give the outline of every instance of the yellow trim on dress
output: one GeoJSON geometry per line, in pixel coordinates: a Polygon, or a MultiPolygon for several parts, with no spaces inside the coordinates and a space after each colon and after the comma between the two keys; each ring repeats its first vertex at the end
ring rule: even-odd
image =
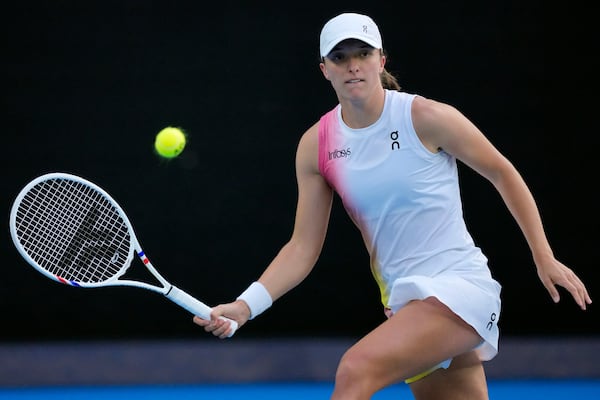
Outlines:
{"type": "Polygon", "coordinates": [[[439,368],[441,368],[441,365],[438,365],[434,367],[427,370],[428,371],[423,372],[405,380],[405,383],[410,384],[415,382],[429,375],[439,368]]]}

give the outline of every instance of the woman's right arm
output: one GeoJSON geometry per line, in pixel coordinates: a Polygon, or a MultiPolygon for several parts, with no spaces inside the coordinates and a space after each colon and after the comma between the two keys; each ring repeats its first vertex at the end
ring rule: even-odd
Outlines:
{"type": "MultiPolygon", "coordinates": [[[[318,123],[310,128],[302,137],[297,148],[296,159],[296,173],[298,189],[298,198],[294,226],[291,238],[281,249],[259,278],[258,282],[264,287],[273,301],[277,299],[303,281],[313,268],[320,254],[325,238],[329,220],[333,196],[333,191],[321,176],[318,166],[318,123]]],[[[249,305],[243,300],[238,299],[234,302],[217,306],[213,308],[210,321],[195,317],[194,322],[221,338],[226,338],[229,331],[229,324],[218,317],[223,316],[236,320],[240,326],[256,314],[251,316],[249,305]]]]}
{"type": "Polygon", "coordinates": [[[317,125],[313,125],[301,138],[296,155],[296,173],[298,188],[298,199],[293,232],[290,240],[286,243],[261,276],[259,280],[267,289],[274,301],[275,300],[297,285],[310,273],[320,254],[325,238],[329,220],[333,195],[331,189],[320,174],[318,167],[318,138],[317,125]]]}

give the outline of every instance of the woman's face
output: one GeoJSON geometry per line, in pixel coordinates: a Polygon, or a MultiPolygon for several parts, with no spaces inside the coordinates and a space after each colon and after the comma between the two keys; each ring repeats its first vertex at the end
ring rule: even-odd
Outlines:
{"type": "Polygon", "coordinates": [[[358,99],[366,97],[371,91],[381,87],[380,75],[383,70],[385,63],[385,58],[380,51],[359,40],[353,39],[349,39],[343,41],[336,45],[319,66],[326,79],[330,81],[339,98],[358,99]]]}

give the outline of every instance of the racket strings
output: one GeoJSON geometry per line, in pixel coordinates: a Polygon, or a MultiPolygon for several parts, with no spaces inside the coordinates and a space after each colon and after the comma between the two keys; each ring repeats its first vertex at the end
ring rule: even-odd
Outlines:
{"type": "Polygon", "coordinates": [[[131,252],[131,240],[127,224],[109,199],[101,192],[83,183],[64,179],[50,179],[37,184],[25,195],[18,208],[16,216],[17,235],[22,246],[29,256],[39,265],[50,273],[68,281],[84,283],[102,282],[119,274],[127,262],[131,252]]]}

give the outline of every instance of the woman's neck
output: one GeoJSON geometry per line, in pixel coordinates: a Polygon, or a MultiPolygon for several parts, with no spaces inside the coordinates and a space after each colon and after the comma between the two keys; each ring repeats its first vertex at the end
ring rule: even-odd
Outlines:
{"type": "Polygon", "coordinates": [[[385,92],[382,87],[377,89],[369,96],[365,98],[356,100],[344,99],[339,99],[342,109],[342,118],[345,124],[349,127],[355,129],[365,128],[376,122],[380,117],[384,107],[385,97],[385,92]]]}

